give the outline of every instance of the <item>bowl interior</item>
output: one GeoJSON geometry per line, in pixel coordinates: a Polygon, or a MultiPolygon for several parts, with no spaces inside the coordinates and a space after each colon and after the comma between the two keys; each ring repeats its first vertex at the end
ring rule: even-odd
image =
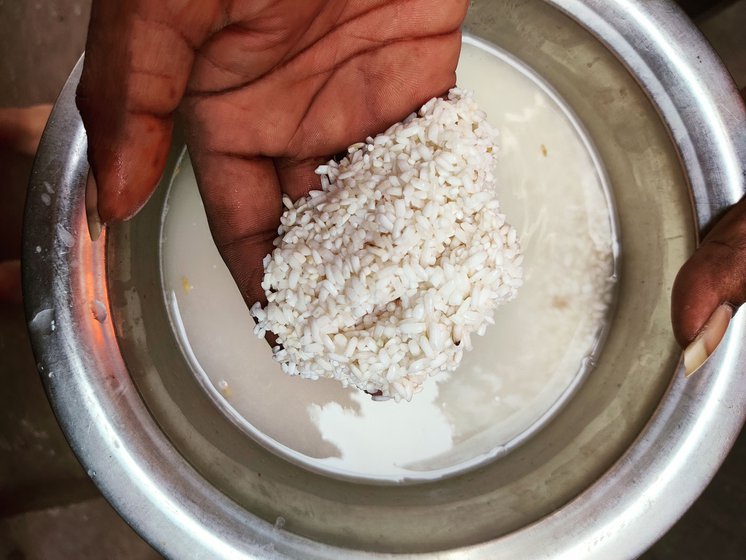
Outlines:
{"type": "MultiPolygon", "coordinates": [[[[459,476],[415,485],[390,486],[339,480],[306,470],[276,456],[247,436],[216,407],[194,376],[171,327],[164,302],[160,273],[159,237],[166,188],[161,188],[136,219],[110,229],[107,248],[109,295],[121,351],[134,380],[153,417],[186,460],[227,497],[266,520],[285,519],[284,529],[322,542],[359,549],[386,551],[430,551],[487,541],[534,522],[571,500],[599,477],[623,453],[652,414],[680,358],[669,327],[669,291],[678,268],[693,247],[695,238],[688,187],[673,145],[653,106],[622,64],[602,43],[558,10],[540,1],[520,2],[476,1],[467,18],[466,31],[516,56],[543,77],[571,107],[585,127],[605,168],[617,207],[621,248],[617,309],[595,369],[566,406],[545,428],[507,455],[459,476]]],[[[175,140],[164,182],[173,176],[184,142],[175,140]]]]}

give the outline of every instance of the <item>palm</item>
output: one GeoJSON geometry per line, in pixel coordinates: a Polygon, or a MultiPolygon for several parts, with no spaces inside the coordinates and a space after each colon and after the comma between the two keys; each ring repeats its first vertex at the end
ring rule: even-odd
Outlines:
{"type": "Polygon", "coordinates": [[[464,7],[450,2],[451,12],[425,26],[416,10],[397,17],[400,7],[392,2],[359,15],[340,9],[341,2],[329,3],[311,20],[283,18],[282,14],[297,11],[297,1],[275,4],[278,18],[289,23],[281,29],[244,28],[214,37],[197,59],[182,107],[187,123],[189,144],[216,242],[247,300],[254,301],[263,297],[260,286],[261,260],[271,249],[279,221],[282,192],[295,200],[319,184],[313,170],[323,159],[403,118],[428,98],[446,91],[454,82],[460,37],[458,31],[464,7]],[[274,40],[259,46],[260,54],[236,60],[235,55],[248,32],[257,38],[269,33],[274,40]]]}
{"type": "Polygon", "coordinates": [[[78,99],[91,141],[91,158],[99,185],[99,210],[106,220],[130,216],[147,198],[163,167],[171,128],[170,113],[179,105],[187,129],[187,140],[215,241],[248,302],[264,298],[260,283],[263,257],[270,251],[278,226],[283,192],[295,200],[319,183],[312,171],[318,163],[351,144],[398,121],[429,98],[441,94],[454,84],[460,41],[459,28],[466,11],[467,0],[208,0],[179,1],[180,12],[164,0],[138,0],[135,8],[124,8],[118,3],[95,3],[86,61],[78,99]],[[111,79],[110,61],[99,56],[123,44],[122,56],[128,58],[124,84],[111,79]],[[129,108],[123,124],[111,117],[110,104],[123,94],[122,104],[129,108]],[[99,94],[91,101],[87,94],[94,89],[99,94]],[[131,146],[136,137],[141,148],[131,146]]]}
{"type": "Polygon", "coordinates": [[[432,1],[407,2],[407,11],[402,13],[401,2],[378,2],[378,8],[358,13],[348,8],[349,2],[310,2],[301,5],[306,8],[315,4],[323,6],[318,13],[313,9],[303,18],[284,16],[297,11],[298,2],[276,2],[271,9],[281,24],[239,22],[213,36],[198,52],[187,90],[185,107],[188,117],[197,127],[196,132],[207,135],[211,149],[242,154],[302,158],[327,155],[368,133],[405,115],[416,104],[432,95],[441,93],[453,84],[459,37],[457,30],[463,16],[463,3],[447,1],[437,17],[421,15],[425,8],[432,8],[432,1]],[[236,53],[241,51],[247,35],[252,36],[252,45],[259,53],[246,53],[236,60],[236,53]]]}

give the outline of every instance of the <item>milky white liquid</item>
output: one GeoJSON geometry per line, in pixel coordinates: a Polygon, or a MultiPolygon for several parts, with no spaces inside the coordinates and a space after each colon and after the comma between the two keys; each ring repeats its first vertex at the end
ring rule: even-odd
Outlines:
{"type": "Polygon", "coordinates": [[[458,85],[474,91],[477,100],[501,134],[501,158],[497,174],[502,210],[518,230],[524,255],[525,282],[515,301],[496,310],[496,324],[482,337],[473,337],[474,347],[454,374],[430,379],[411,402],[373,402],[370,396],[327,379],[311,381],[285,375],[272,359],[269,345],[252,334],[254,324],[210,236],[191,165],[186,155],[168,196],[162,234],[162,265],[164,288],[174,326],[196,374],[219,405],[250,435],[285,457],[307,467],[334,475],[392,481],[433,479],[476,465],[508,451],[541,427],[589,370],[612,300],[615,244],[607,195],[592,153],[574,124],[545,86],[506,55],[466,38],[458,69],[458,85]]]}

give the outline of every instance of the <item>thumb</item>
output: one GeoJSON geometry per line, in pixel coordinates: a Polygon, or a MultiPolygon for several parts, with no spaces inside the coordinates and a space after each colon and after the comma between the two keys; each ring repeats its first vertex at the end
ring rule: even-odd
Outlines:
{"type": "Polygon", "coordinates": [[[720,304],[726,303],[738,308],[746,299],[746,197],[725,214],[705,238],[700,246],[680,270],[674,283],[672,295],[672,318],[675,336],[680,345],[685,346],[694,339],[720,304]]]}
{"type": "Polygon", "coordinates": [[[192,30],[184,29],[179,17],[167,12],[161,2],[114,2],[103,0],[93,3],[83,69],[76,100],[88,137],[88,157],[98,190],[98,212],[104,222],[129,218],[143,206],[152,193],[162,173],[170,145],[174,112],[181,101],[194,57],[194,51],[188,40],[192,30]]]}

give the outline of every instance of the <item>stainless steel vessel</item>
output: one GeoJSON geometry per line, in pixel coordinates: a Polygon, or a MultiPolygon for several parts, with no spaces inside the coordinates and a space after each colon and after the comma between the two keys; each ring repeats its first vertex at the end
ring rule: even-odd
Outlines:
{"type": "Polygon", "coordinates": [[[32,343],[50,400],[76,454],[104,494],[130,524],[156,548],[171,558],[323,558],[427,555],[433,558],[628,558],[637,555],[669,528],[708,484],[746,419],[746,317],[737,314],[723,343],[699,374],[684,380],[668,323],[668,296],[673,277],[703,229],[745,193],[746,113],[734,85],[711,49],[679,9],[667,1],[597,0],[474,0],[465,30],[514,54],[543,76],[574,109],[593,139],[612,186],[619,211],[622,248],[619,305],[595,371],[551,424],[514,452],[474,471],[436,482],[399,486],[369,485],[331,479],[289,464],[246,437],[214,407],[190,372],[167,321],[160,285],[158,236],[164,189],[134,221],[111,229],[94,244],[88,239],[83,198],[87,171],[85,134],[73,100],[81,66],[76,67],[54,110],[36,160],[28,200],[25,231],[24,286],[32,343]],[[51,206],[41,200],[49,185],[54,189],[51,206]]]}

